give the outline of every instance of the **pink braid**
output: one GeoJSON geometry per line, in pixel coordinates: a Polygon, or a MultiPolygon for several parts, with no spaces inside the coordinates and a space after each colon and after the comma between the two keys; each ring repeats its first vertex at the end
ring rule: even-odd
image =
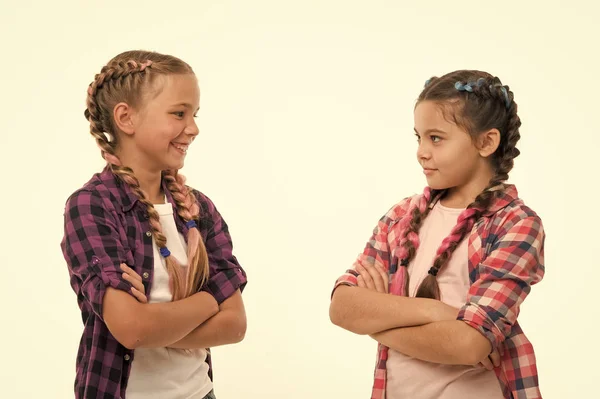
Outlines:
{"type": "MultiPolygon", "coordinates": [[[[186,267],[186,276],[187,286],[190,294],[194,292],[205,283],[208,277],[208,261],[206,249],[198,228],[194,227],[188,229],[187,238],[187,255],[188,261],[186,267]]],[[[185,177],[176,171],[168,171],[164,176],[170,190],[177,205],[178,213],[184,221],[188,222],[192,221],[196,222],[199,218],[200,209],[195,196],[190,191],[185,182],[185,177]]]]}
{"type": "Polygon", "coordinates": [[[452,245],[456,243],[462,239],[462,232],[471,230],[475,222],[474,216],[479,212],[473,208],[468,208],[460,214],[456,224],[449,235],[445,238],[440,246],[437,251],[436,256],[441,256],[443,253],[448,251],[452,245]]]}
{"type": "Polygon", "coordinates": [[[397,295],[402,295],[403,291],[408,295],[408,274],[407,270],[408,264],[418,248],[420,243],[418,233],[414,230],[421,226],[414,226],[413,220],[415,215],[424,217],[428,212],[432,194],[432,188],[426,187],[423,193],[418,199],[417,203],[410,207],[407,213],[411,217],[404,217],[399,221],[398,236],[401,237],[394,261],[397,267],[396,272],[392,275],[391,293],[397,295]]]}

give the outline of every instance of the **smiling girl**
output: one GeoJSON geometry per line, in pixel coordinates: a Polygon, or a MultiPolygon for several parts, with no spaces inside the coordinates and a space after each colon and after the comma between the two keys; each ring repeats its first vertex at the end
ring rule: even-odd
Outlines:
{"type": "Polygon", "coordinates": [[[195,119],[200,97],[197,79],[191,67],[176,57],[143,51],[129,51],[118,55],[102,68],[88,88],[85,115],[90,124],[90,131],[107,163],[105,168],[69,197],[65,207],[64,234],[61,247],[69,269],[71,285],[77,296],[84,327],[76,362],[75,393],[76,398],[214,398],[209,347],[241,342],[245,334],[246,318],[241,294],[246,284],[246,275],[232,252],[232,244],[227,225],[211,200],[200,192],[187,186],[179,170],[183,167],[187,152],[199,132],[195,119]]]}

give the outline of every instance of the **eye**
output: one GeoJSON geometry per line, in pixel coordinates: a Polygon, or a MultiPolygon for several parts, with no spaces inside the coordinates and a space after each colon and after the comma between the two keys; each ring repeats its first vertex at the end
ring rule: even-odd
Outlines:
{"type": "Polygon", "coordinates": [[[173,112],[173,114],[180,118],[183,118],[185,113],[183,112],[185,111],[181,111],[177,112],[173,112]]]}
{"type": "Polygon", "coordinates": [[[442,140],[441,139],[439,136],[438,136],[432,135],[431,137],[430,135],[432,142],[436,143],[442,140]]]}
{"type": "Polygon", "coordinates": [[[417,139],[417,142],[420,142],[420,138],[419,134],[416,133],[414,134],[417,139]]]}

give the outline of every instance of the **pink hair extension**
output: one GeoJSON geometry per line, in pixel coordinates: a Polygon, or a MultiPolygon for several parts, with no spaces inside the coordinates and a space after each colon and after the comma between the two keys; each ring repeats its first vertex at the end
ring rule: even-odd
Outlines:
{"type": "Polygon", "coordinates": [[[417,203],[409,208],[407,214],[409,217],[402,218],[399,222],[399,228],[398,235],[401,237],[397,251],[393,262],[398,262],[395,273],[393,274],[391,287],[394,287],[391,293],[397,295],[401,295],[405,285],[408,274],[407,269],[409,261],[409,251],[406,244],[409,240],[415,250],[419,247],[419,241],[418,232],[409,231],[414,211],[418,208],[419,212],[423,215],[427,212],[429,203],[431,199],[432,191],[430,187],[426,187],[423,193],[418,199],[417,203]]]}
{"type": "MultiPolygon", "coordinates": [[[[189,191],[185,183],[185,177],[176,171],[165,174],[165,179],[170,182],[170,184],[175,185],[177,189],[172,191],[172,195],[177,202],[184,204],[184,208],[179,210],[180,215],[187,221],[190,221],[198,218],[199,214],[199,207],[196,202],[194,196],[189,191]]],[[[187,256],[188,258],[186,274],[186,282],[190,279],[189,273],[191,269],[191,264],[201,239],[201,236],[198,228],[191,228],[188,230],[187,243],[187,256]]]]}
{"type": "MultiPolygon", "coordinates": [[[[436,259],[446,252],[449,252],[451,246],[457,244],[463,237],[465,231],[470,231],[475,223],[475,218],[479,211],[474,208],[468,208],[459,215],[457,222],[451,232],[443,241],[436,253],[436,259]]],[[[442,264],[436,267],[438,270],[444,265],[442,264]]],[[[448,253],[448,259],[451,254],[448,253]]]]}

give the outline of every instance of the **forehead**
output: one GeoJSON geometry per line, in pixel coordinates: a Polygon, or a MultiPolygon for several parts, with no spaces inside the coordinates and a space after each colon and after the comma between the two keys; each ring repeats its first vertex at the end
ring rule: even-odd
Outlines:
{"type": "Polygon", "coordinates": [[[416,105],[414,112],[415,127],[418,130],[424,129],[423,130],[436,128],[448,131],[457,128],[456,124],[445,114],[452,111],[448,108],[445,108],[441,105],[432,101],[423,101],[416,105]]]}
{"type": "Polygon", "coordinates": [[[183,75],[164,75],[159,77],[155,82],[157,93],[154,98],[153,102],[156,102],[164,106],[174,105],[183,103],[192,105],[193,108],[198,108],[199,102],[200,92],[197,79],[194,74],[187,74],[183,75]]]}

